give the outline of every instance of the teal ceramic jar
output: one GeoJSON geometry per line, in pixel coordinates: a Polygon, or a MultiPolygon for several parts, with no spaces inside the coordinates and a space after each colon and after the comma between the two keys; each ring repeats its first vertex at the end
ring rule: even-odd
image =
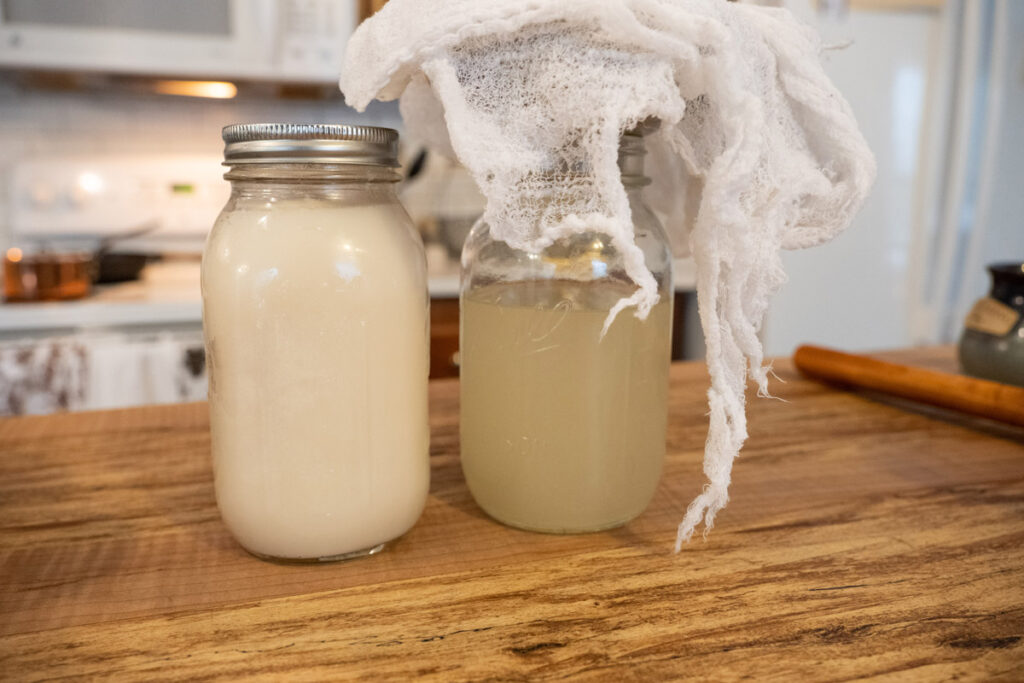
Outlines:
{"type": "Polygon", "coordinates": [[[1020,386],[1024,386],[1024,263],[1005,263],[988,266],[993,283],[989,295],[975,303],[965,321],[965,328],[959,344],[959,356],[962,369],[967,374],[977,377],[1020,386]]]}

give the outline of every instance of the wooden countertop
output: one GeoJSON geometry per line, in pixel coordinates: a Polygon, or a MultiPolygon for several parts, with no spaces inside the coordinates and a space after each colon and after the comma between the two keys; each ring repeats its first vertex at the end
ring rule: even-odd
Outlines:
{"type": "MultiPolygon", "coordinates": [[[[675,527],[700,485],[707,381],[703,364],[673,366],[668,454],[662,486],[648,511],[623,529],[581,536],[547,536],[514,530],[489,521],[470,499],[458,464],[457,381],[431,384],[433,479],[427,509],[416,527],[381,555],[340,564],[292,567],[255,560],[233,542],[217,517],[211,479],[205,404],[1,420],[0,442],[0,679],[113,676],[126,679],[277,678],[444,680],[579,678],[587,680],[661,680],[691,676],[707,679],[839,680],[880,675],[901,679],[1024,679],[1024,430],[889,404],[804,381],[785,360],[777,362],[776,400],[750,398],[750,439],[733,473],[732,501],[709,538],[671,554],[675,527]]],[[[902,352],[888,357],[934,367],[951,364],[950,349],[902,352]]]]}

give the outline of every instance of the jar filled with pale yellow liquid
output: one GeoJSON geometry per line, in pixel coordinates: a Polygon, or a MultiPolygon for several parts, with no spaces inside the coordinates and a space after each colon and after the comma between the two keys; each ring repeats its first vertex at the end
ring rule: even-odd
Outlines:
{"type": "Polygon", "coordinates": [[[464,244],[461,298],[461,462],[468,485],[477,503],[492,517],[514,527],[550,533],[578,533],[617,527],[638,516],[651,501],[659,480],[665,453],[673,291],[670,247],[662,226],[642,198],[644,142],[641,136],[627,133],[620,142],[619,165],[632,212],[635,239],[658,285],[659,299],[643,321],[630,308],[621,311],[603,336],[602,329],[612,307],[637,289],[625,271],[622,255],[601,232],[585,232],[559,240],[537,254],[519,250],[491,237],[487,224],[477,224],[464,244]]]}
{"type": "Polygon", "coordinates": [[[225,128],[225,161],[233,193],[208,237],[202,265],[203,316],[210,383],[209,396],[212,455],[217,503],[227,527],[244,548],[261,557],[297,561],[326,561],[374,553],[414,525],[424,508],[429,482],[427,391],[428,369],[428,300],[425,258],[421,238],[396,196],[397,133],[390,129],[337,125],[250,124],[225,128]]]}

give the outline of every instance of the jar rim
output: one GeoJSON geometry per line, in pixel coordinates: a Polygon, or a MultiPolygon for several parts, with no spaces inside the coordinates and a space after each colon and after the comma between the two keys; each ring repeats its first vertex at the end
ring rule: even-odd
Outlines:
{"type": "Polygon", "coordinates": [[[1000,262],[988,265],[987,268],[993,276],[999,276],[1008,277],[1016,279],[1024,279],[1024,263],[1018,262],[1000,262]]]}

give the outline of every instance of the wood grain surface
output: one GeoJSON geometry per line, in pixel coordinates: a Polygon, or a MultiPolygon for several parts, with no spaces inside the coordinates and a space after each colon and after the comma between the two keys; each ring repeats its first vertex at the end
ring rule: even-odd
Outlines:
{"type": "MultiPolygon", "coordinates": [[[[274,679],[453,680],[668,680],[843,680],[877,676],[892,680],[1024,680],[1024,430],[839,391],[799,377],[787,361],[778,361],[777,400],[750,398],[750,439],[735,469],[731,500],[710,537],[671,554],[676,524],[700,485],[707,381],[703,364],[673,366],[668,452],[663,482],[648,512],[622,529],[580,536],[548,536],[519,531],[491,522],[472,502],[458,468],[457,381],[431,383],[432,482],[428,506],[418,526],[380,555],[346,563],[311,566],[270,564],[251,557],[235,544],[219,520],[213,497],[205,404],[1,420],[0,435],[0,677],[9,681],[68,677],[140,680],[274,679]]],[[[889,358],[930,367],[950,366],[951,350],[904,351],[889,358]]]]}

